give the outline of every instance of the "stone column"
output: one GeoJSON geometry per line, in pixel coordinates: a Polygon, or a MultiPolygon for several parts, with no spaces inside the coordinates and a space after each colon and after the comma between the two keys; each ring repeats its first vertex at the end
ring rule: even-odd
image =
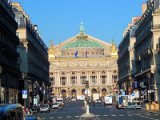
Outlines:
{"type": "Polygon", "coordinates": [[[70,74],[71,73],[67,73],[67,82],[66,86],[70,86],[71,85],[70,74]]]}
{"type": "Polygon", "coordinates": [[[77,76],[77,85],[80,86],[81,85],[80,80],[80,73],[78,71],[77,76]]]}
{"type": "Polygon", "coordinates": [[[101,84],[100,73],[102,72],[98,71],[97,72],[97,85],[100,86],[101,84]]]}
{"type": "Polygon", "coordinates": [[[90,75],[89,72],[91,71],[86,71],[87,79],[89,81],[89,85],[91,83],[90,79],[90,75]]]}
{"type": "Polygon", "coordinates": [[[57,76],[56,84],[57,82],[56,86],[59,87],[60,85],[60,72],[59,74],[58,72],[56,78],[57,76]]]}
{"type": "Polygon", "coordinates": [[[113,75],[111,75],[109,70],[107,70],[107,82],[106,80],[107,85],[110,85],[112,83],[109,81],[112,81],[112,77],[111,76],[113,75]]]}

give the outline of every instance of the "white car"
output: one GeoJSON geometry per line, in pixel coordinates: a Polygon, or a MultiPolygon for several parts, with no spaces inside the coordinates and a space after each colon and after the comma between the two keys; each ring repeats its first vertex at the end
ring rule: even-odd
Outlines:
{"type": "Polygon", "coordinates": [[[52,109],[56,109],[60,107],[60,103],[58,102],[56,102],[52,104],[52,109]]]}
{"type": "Polygon", "coordinates": [[[127,106],[127,108],[140,109],[142,108],[141,103],[138,101],[132,101],[134,102],[129,102],[127,106]]]}
{"type": "Polygon", "coordinates": [[[42,104],[40,107],[40,112],[50,112],[50,106],[47,104],[42,104]]]}
{"type": "Polygon", "coordinates": [[[63,100],[58,100],[55,102],[59,103],[60,107],[63,107],[64,105],[64,104],[63,100]]]}

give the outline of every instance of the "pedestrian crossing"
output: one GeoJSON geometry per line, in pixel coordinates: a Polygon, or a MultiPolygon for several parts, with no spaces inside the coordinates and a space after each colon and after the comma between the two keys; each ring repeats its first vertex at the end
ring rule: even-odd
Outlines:
{"type": "MultiPolygon", "coordinates": [[[[112,118],[117,117],[125,117],[123,118],[128,117],[132,117],[136,115],[137,116],[143,117],[144,118],[156,120],[160,120],[160,119],[154,119],[149,117],[149,115],[152,115],[150,114],[145,114],[145,116],[143,116],[143,115],[139,113],[136,114],[130,113],[126,114],[106,114],[102,115],[98,114],[95,116],[99,118],[102,117],[114,117],[112,118]]],[[[77,120],[81,117],[79,116],[56,116],[47,118],[45,117],[41,117],[41,120],[58,120],[63,119],[61,120],[65,119],[65,120],[69,119],[67,120],[72,119],[77,120]]]]}
{"type": "MultiPolygon", "coordinates": [[[[81,116],[56,116],[58,117],[53,117],[45,118],[43,117],[40,119],[44,120],[48,120],[49,119],[50,120],[63,119],[78,118],[81,116]]],[[[104,115],[95,115],[98,117],[125,117],[126,116],[131,117],[134,115],[129,114],[123,115],[125,114],[116,114],[118,115],[114,114],[106,114],[104,115]]]]}

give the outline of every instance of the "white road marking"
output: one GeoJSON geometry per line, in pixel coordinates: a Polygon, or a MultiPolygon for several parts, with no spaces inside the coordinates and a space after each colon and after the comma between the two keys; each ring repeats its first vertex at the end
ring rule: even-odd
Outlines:
{"type": "Polygon", "coordinates": [[[113,115],[110,116],[117,116],[113,114],[113,115]]]}
{"type": "Polygon", "coordinates": [[[109,116],[107,115],[102,115],[105,116],[109,116]]]}
{"type": "Polygon", "coordinates": [[[134,115],[129,114],[126,116],[132,116],[134,115]]]}
{"type": "Polygon", "coordinates": [[[64,117],[59,117],[57,118],[62,119],[64,117]]]}
{"type": "Polygon", "coordinates": [[[77,118],[79,118],[79,116],[74,116],[77,118]]]}
{"type": "Polygon", "coordinates": [[[41,118],[43,120],[47,118],[41,118]]]}
{"type": "Polygon", "coordinates": [[[96,115],[97,117],[101,115],[96,115]]]}
{"type": "Polygon", "coordinates": [[[49,119],[54,119],[54,117],[50,117],[49,119]]]}
{"type": "Polygon", "coordinates": [[[158,119],[152,118],[140,115],[137,116],[141,117],[153,120],[160,120],[158,119]]]}
{"type": "Polygon", "coordinates": [[[66,118],[71,118],[71,116],[67,116],[66,118]]]}
{"type": "MultiPolygon", "coordinates": [[[[154,120],[160,120],[158,119],[152,118],[138,114],[135,114],[136,115],[143,118],[154,120]]],[[[129,113],[131,114],[135,115],[133,113],[129,113]]]]}
{"type": "Polygon", "coordinates": [[[118,115],[121,116],[125,116],[122,114],[118,115]]]}

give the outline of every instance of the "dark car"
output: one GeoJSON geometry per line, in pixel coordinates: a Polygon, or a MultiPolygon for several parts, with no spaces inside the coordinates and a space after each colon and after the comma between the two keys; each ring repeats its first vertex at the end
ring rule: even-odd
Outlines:
{"type": "Polygon", "coordinates": [[[24,116],[24,114],[23,109],[21,104],[6,104],[4,105],[0,105],[0,120],[15,120],[13,119],[18,120],[23,120],[24,116]]]}
{"type": "Polygon", "coordinates": [[[33,105],[32,110],[32,112],[39,112],[40,108],[39,106],[33,105]]]}

